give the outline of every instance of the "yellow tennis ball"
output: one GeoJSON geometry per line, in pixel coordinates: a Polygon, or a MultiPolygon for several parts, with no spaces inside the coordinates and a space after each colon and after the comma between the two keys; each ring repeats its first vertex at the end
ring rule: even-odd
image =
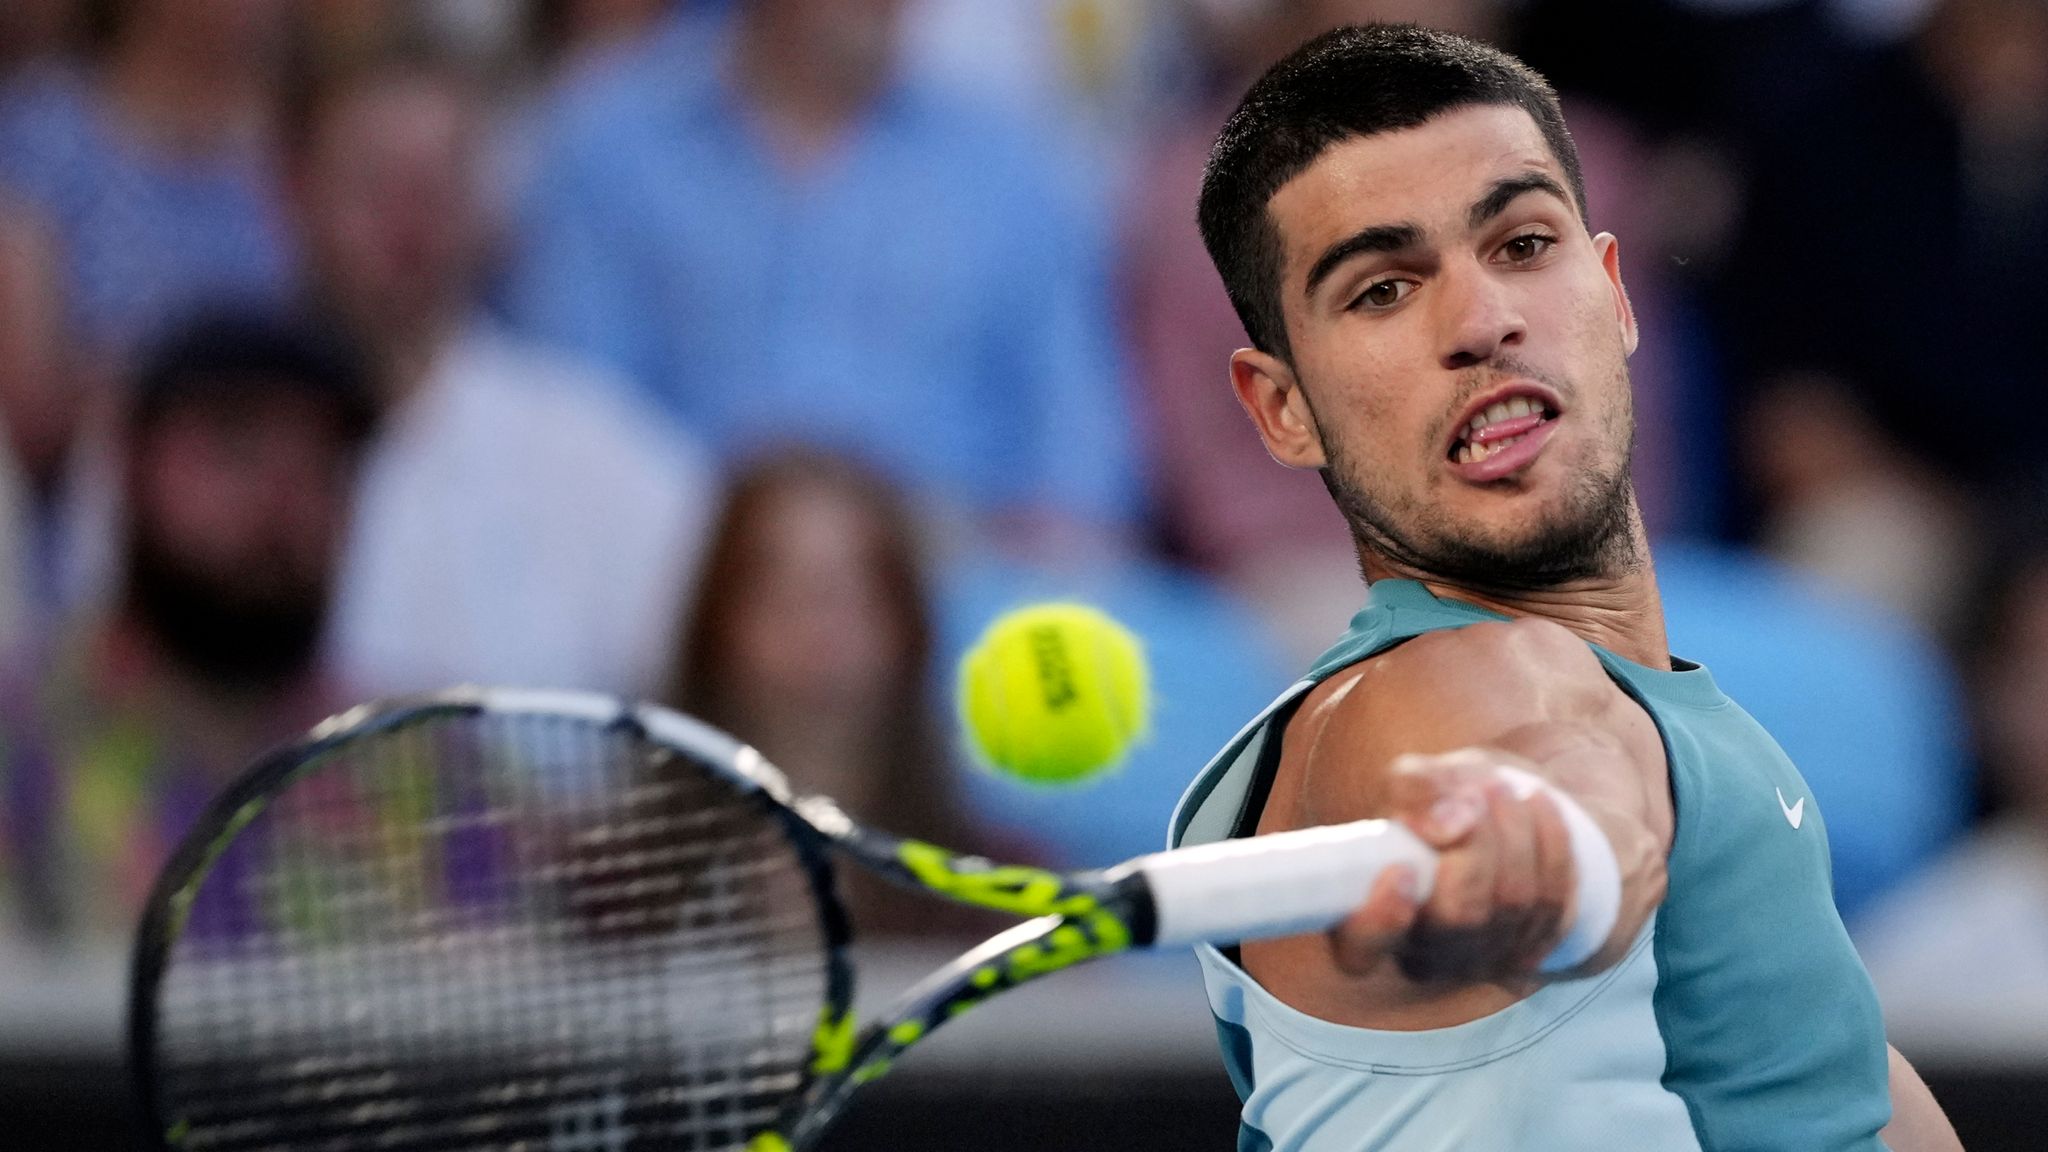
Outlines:
{"type": "Polygon", "coordinates": [[[1045,603],[1015,610],[998,617],[962,659],[958,685],[958,710],[974,751],[992,768],[1034,783],[1076,783],[1119,763],[1134,742],[1147,733],[1150,702],[1149,672],[1139,640],[1129,631],[1102,611],[1077,603],[1045,603]]]}

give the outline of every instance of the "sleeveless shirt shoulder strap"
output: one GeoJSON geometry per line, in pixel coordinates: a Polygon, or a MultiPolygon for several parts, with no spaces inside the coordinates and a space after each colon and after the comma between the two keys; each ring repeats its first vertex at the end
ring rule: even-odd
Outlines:
{"type": "Polygon", "coordinates": [[[1193,780],[1177,807],[1170,826],[1169,847],[1209,842],[1249,834],[1264,806],[1282,742],[1277,739],[1305,696],[1330,675],[1423,632],[1471,623],[1491,616],[1478,608],[1439,600],[1418,583],[1385,579],[1372,585],[1365,608],[1354,616],[1346,633],[1314,663],[1310,671],[1242,730],[1193,780]]]}

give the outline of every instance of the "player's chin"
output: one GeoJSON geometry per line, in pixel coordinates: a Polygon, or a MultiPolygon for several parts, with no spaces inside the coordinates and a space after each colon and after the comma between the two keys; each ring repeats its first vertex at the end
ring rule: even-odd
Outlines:
{"type": "Polygon", "coordinates": [[[1578,499],[1568,476],[1529,475],[1483,486],[1454,486],[1441,503],[1445,522],[1459,526],[1458,534],[1473,544],[1491,551],[1513,554],[1536,546],[1556,534],[1560,526],[1578,518],[1578,499]]]}

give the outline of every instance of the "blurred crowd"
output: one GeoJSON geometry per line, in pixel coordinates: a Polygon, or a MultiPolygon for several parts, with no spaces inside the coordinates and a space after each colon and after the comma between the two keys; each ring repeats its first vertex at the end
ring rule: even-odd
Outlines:
{"type": "Polygon", "coordinates": [[[755,742],[800,783],[891,829],[1077,866],[1153,849],[1184,780],[1341,628],[1362,597],[1348,537],[1316,477],[1273,464],[1227,389],[1226,358],[1244,339],[1194,230],[1193,201],[1210,137],[1250,77],[1301,39],[1340,21],[1413,18],[1518,50],[1560,87],[1585,166],[1594,228],[1616,232],[1639,318],[1637,489],[1656,538],[1676,651],[1702,662],[1784,742],[1813,785],[1833,843],[1838,900],[1878,970],[2048,984],[2048,439],[1999,432],[2042,383],[2027,337],[2048,295],[2048,0],[330,0],[9,0],[0,11],[0,910],[8,934],[52,942],[118,939],[183,826],[249,757],[349,703],[466,682],[595,689],[674,703],[755,742]],[[967,768],[947,714],[951,661],[996,610],[1050,594],[1099,602],[1147,636],[1162,698],[1153,742],[1091,790],[1032,792],[967,768]]]}

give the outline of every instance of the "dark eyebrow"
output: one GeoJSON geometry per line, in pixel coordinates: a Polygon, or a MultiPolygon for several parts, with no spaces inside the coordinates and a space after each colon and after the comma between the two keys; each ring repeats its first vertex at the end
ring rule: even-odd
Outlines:
{"type": "Polygon", "coordinates": [[[1542,172],[1529,172],[1518,176],[1505,178],[1495,182],[1485,195],[1473,204],[1468,213],[1468,226],[1475,231],[1506,210],[1513,201],[1528,192],[1545,192],[1568,204],[1572,202],[1565,190],[1555,179],[1542,172]]]}
{"type": "Polygon", "coordinates": [[[1396,224],[1367,227],[1332,245],[1324,251],[1308,272],[1304,293],[1312,297],[1320,283],[1346,261],[1357,255],[1395,251],[1420,245],[1422,238],[1422,229],[1412,224],[1396,224]]]}

